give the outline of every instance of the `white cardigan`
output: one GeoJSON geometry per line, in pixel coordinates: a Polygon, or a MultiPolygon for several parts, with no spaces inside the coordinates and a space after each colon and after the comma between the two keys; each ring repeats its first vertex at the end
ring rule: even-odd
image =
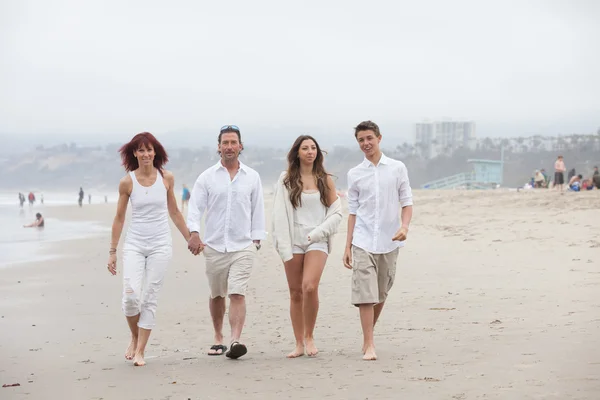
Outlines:
{"type": "MultiPolygon", "coordinates": [[[[272,213],[272,234],[275,247],[283,261],[286,262],[293,258],[294,228],[294,210],[290,200],[289,192],[283,183],[287,172],[283,172],[278,180],[276,188],[272,213]]],[[[325,219],[321,224],[312,230],[309,234],[312,243],[321,241],[327,238],[328,246],[328,251],[331,255],[333,238],[342,219],[341,201],[339,197],[327,209],[325,219]]]]}

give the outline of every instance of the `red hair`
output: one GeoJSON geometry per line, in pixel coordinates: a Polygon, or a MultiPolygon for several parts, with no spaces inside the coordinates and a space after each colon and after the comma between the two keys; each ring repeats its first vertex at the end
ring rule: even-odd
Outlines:
{"type": "Polygon", "coordinates": [[[153,166],[162,174],[163,167],[168,161],[168,156],[162,144],[149,132],[143,132],[134,136],[131,141],[122,146],[119,150],[122,160],[122,164],[127,172],[133,171],[140,167],[136,157],[134,156],[134,152],[144,146],[147,148],[151,146],[154,150],[155,156],[153,162],[153,166]]]}

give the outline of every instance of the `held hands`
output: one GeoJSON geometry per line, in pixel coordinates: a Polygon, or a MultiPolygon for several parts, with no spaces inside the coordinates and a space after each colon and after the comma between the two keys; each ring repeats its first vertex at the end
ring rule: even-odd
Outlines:
{"type": "Polygon", "coordinates": [[[204,249],[205,245],[200,238],[198,233],[197,232],[193,232],[190,237],[188,241],[188,249],[193,255],[197,255],[201,253],[204,249]]]}
{"type": "Polygon", "coordinates": [[[405,241],[407,237],[408,232],[408,228],[404,227],[401,227],[391,240],[396,241],[405,241]]]}

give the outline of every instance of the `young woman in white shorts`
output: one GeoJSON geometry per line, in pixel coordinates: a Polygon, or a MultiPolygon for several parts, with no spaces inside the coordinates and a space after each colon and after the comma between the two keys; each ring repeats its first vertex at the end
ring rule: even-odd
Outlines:
{"type": "Polygon", "coordinates": [[[326,173],[323,164],[324,159],[323,154],[316,140],[310,136],[304,135],[297,138],[288,154],[288,170],[282,173],[277,184],[273,209],[273,234],[275,246],[284,264],[290,292],[290,313],[296,344],[295,349],[286,357],[293,358],[304,355],[315,356],[318,352],[313,336],[319,305],[318,286],[328,255],[331,251],[331,237],[336,231],[342,217],[340,200],[337,195],[335,185],[330,175],[326,173]]]}

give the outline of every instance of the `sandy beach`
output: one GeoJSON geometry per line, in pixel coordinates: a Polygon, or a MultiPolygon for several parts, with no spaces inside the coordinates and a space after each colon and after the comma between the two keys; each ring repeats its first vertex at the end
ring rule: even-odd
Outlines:
{"type": "MultiPolygon", "coordinates": [[[[288,290],[282,265],[269,239],[259,253],[247,297],[248,315],[243,338],[250,352],[238,361],[205,355],[212,342],[212,329],[207,302],[208,295],[203,256],[192,257],[179,233],[173,228],[174,255],[159,302],[157,327],[153,332],[146,354],[147,367],[135,368],[123,356],[129,340],[128,329],[121,310],[121,274],[113,278],[105,269],[110,236],[53,243],[53,252],[65,255],[61,258],[0,269],[0,385],[19,383],[18,387],[0,388],[0,399],[300,399],[591,399],[600,398],[600,191],[561,194],[547,190],[513,192],[415,191],[415,212],[407,245],[400,253],[397,278],[375,333],[378,361],[361,361],[361,333],[357,310],[350,303],[350,273],[341,263],[346,230],[344,217],[320,285],[321,306],[315,335],[320,352],[316,358],[285,359],[294,344],[288,309],[288,290]]],[[[47,216],[69,220],[96,220],[111,226],[115,204],[55,207],[47,216]]],[[[271,199],[266,198],[267,215],[271,199]]]]}

